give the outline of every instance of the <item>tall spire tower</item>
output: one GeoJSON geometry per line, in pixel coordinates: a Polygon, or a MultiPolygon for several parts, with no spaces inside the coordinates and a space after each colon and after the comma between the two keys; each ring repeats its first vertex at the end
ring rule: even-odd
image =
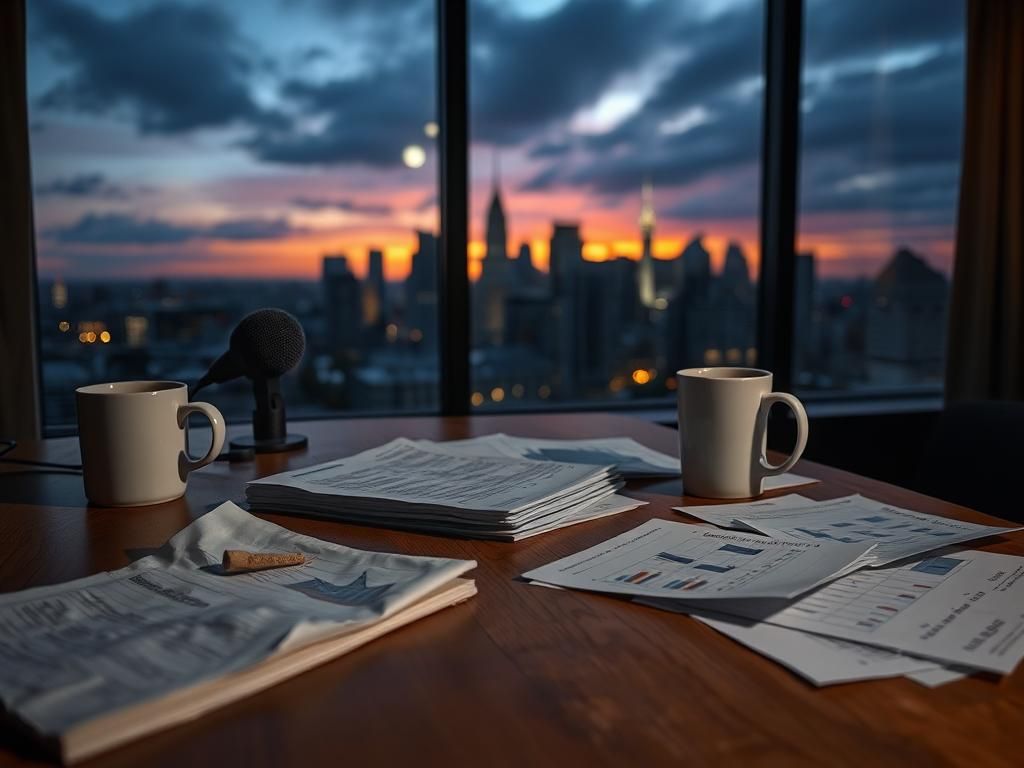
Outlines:
{"type": "Polygon", "coordinates": [[[647,308],[654,308],[656,301],[656,290],[653,257],[651,244],[655,225],[655,216],[653,200],[653,186],[648,178],[643,183],[641,195],[641,207],[639,221],[643,242],[643,250],[637,273],[637,280],[638,298],[641,305],[647,308]]]}
{"type": "Polygon", "coordinates": [[[485,253],[481,265],[481,274],[473,292],[474,309],[472,326],[475,343],[501,345],[504,337],[506,292],[509,285],[506,219],[501,197],[498,154],[496,149],[493,160],[492,196],[487,213],[485,232],[485,253]]]}

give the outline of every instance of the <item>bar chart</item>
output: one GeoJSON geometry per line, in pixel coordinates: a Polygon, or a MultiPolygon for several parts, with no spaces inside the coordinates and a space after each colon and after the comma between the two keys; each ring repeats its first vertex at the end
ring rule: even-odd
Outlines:
{"type": "Polygon", "coordinates": [[[938,585],[964,561],[950,557],[934,557],[923,560],[912,567],[871,571],[861,571],[838,580],[785,609],[780,616],[784,619],[791,618],[800,621],[804,627],[808,621],[870,633],[890,620],[938,585]]]}
{"type": "Polygon", "coordinates": [[[624,583],[670,593],[688,592],[717,588],[733,588],[795,556],[790,552],[781,552],[760,547],[720,542],[712,539],[690,541],[683,545],[657,552],[605,576],[603,580],[615,583],[624,583]]]}

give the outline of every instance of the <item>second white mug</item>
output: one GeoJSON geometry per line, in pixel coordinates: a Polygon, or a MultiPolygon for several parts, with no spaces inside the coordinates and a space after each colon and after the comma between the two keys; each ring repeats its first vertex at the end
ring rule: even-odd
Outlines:
{"type": "Polygon", "coordinates": [[[747,368],[712,367],[685,369],[677,372],[680,451],[684,494],[723,499],[750,498],[761,495],[763,478],[787,472],[799,459],[806,444],[808,429],[806,413],[800,401],[790,393],[772,392],[772,372],[747,368]],[[797,435],[795,448],[788,458],[779,465],[771,465],[766,456],[766,437],[769,410],[777,402],[787,405],[796,417],[797,435]]]}

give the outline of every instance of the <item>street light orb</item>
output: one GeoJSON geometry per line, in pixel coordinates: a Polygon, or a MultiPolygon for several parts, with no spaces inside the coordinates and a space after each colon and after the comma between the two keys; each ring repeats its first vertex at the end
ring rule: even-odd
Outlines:
{"type": "Polygon", "coordinates": [[[423,148],[418,145],[408,145],[403,149],[402,156],[402,161],[408,168],[417,169],[423,167],[426,161],[426,154],[423,148]]]}

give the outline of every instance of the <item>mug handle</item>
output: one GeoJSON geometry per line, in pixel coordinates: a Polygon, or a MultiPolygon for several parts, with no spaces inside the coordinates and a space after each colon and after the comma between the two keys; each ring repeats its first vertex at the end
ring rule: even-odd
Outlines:
{"type": "Polygon", "coordinates": [[[769,412],[773,403],[783,403],[790,408],[796,419],[797,429],[796,444],[790,455],[780,465],[773,465],[767,460],[763,439],[761,444],[759,462],[762,471],[761,478],[778,475],[786,472],[793,467],[800,458],[805,448],[808,434],[808,422],[805,410],[801,402],[792,394],[780,392],[772,392],[763,396],[758,415],[758,435],[766,435],[769,412]]]}
{"type": "Polygon", "coordinates": [[[199,413],[207,417],[211,424],[213,436],[211,445],[205,456],[195,461],[186,455],[181,463],[183,477],[193,471],[205,466],[215,460],[222,450],[226,435],[224,418],[221,413],[214,405],[204,402],[195,402],[179,406],[177,413],[178,428],[185,428],[188,415],[194,413],[199,413]]]}

